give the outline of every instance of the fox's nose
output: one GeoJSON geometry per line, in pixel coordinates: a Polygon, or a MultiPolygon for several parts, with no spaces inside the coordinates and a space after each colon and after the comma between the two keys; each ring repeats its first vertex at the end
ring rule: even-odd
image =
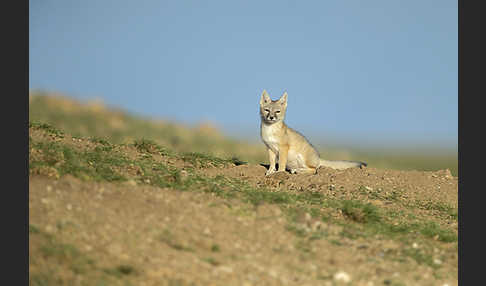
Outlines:
{"type": "Polygon", "coordinates": [[[269,119],[272,120],[275,118],[273,116],[269,116],[269,119]]]}

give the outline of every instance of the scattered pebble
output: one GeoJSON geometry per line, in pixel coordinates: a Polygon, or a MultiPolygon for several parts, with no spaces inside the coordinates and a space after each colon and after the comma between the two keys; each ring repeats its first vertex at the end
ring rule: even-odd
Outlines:
{"type": "Polygon", "coordinates": [[[320,221],[316,221],[312,223],[311,228],[314,232],[315,231],[321,228],[322,224],[320,221]]]}
{"type": "Polygon", "coordinates": [[[335,281],[338,281],[347,283],[351,281],[351,279],[350,275],[343,271],[338,271],[340,272],[335,273],[333,278],[334,278],[335,281]]]}
{"type": "Polygon", "coordinates": [[[207,227],[206,227],[203,232],[205,235],[210,235],[211,233],[210,229],[207,227]]]}
{"type": "Polygon", "coordinates": [[[233,273],[233,269],[231,267],[227,266],[223,266],[225,265],[221,266],[220,266],[216,268],[217,273],[218,272],[233,273]]]}
{"type": "Polygon", "coordinates": [[[187,178],[189,174],[188,173],[186,170],[181,170],[180,173],[181,179],[183,180],[187,178]]]}
{"type": "Polygon", "coordinates": [[[415,241],[412,245],[412,246],[414,249],[418,248],[418,245],[415,241]]]}
{"type": "Polygon", "coordinates": [[[305,213],[305,219],[306,221],[310,221],[312,218],[310,214],[309,213],[305,213]]]}
{"type": "Polygon", "coordinates": [[[129,180],[123,183],[126,185],[131,186],[135,186],[137,185],[136,181],[132,180],[129,180]]]}

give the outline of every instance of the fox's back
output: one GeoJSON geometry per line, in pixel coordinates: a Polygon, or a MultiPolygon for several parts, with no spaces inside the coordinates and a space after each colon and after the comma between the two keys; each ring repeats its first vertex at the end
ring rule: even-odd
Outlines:
{"type": "Polygon", "coordinates": [[[319,154],[315,147],[308,141],[306,137],[299,132],[287,126],[288,131],[289,141],[288,159],[288,163],[289,168],[300,168],[305,165],[314,165],[318,164],[319,160],[319,154]]]}

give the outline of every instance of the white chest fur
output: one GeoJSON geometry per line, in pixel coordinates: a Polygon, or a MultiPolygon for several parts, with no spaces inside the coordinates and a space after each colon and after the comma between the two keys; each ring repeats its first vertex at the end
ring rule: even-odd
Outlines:
{"type": "Polygon", "coordinates": [[[279,148],[278,149],[279,144],[279,140],[278,133],[281,127],[276,124],[269,125],[263,124],[261,124],[261,136],[263,141],[267,147],[271,149],[274,153],[278,154],[279,148]]]}

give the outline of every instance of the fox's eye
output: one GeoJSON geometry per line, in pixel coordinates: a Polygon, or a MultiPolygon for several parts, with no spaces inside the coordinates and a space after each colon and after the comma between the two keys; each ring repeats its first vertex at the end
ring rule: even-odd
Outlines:
{"type": "Polygon", "coordinates": [[[275,110],[275,113],[279,113],[281,112],[277,110],[276,112],[275,110]]]}
{"type": "Polygon", "coordinates": [[[270,112],[270,110],[269,109],[265,109],[265,112],[270,112]]]}

